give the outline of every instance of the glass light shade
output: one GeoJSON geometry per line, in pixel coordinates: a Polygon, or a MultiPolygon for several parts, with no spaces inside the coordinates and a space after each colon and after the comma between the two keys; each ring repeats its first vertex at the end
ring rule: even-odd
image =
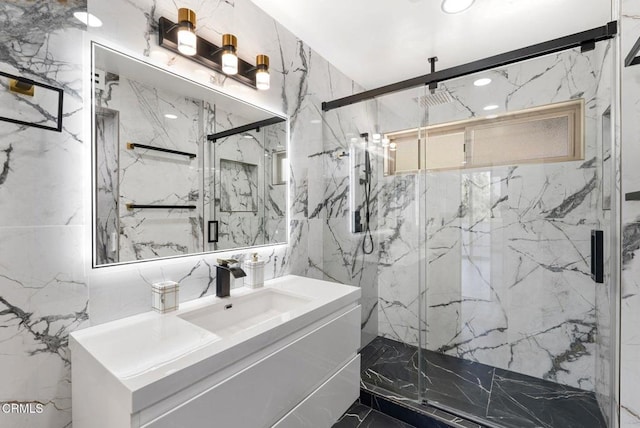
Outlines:
{"type": "Polygon", "coordinates": [[[256,85],[257,89],[262,90],[268,90],[270,87],[270,74],[268,71],[262,70],[258,70],[256,73],[256,85]]]}
{"type": "Polygon", "coordinates": [[[197,51],[196,47],[197,43],[196,35],[191,29],[187,28],[180,28],[178,31],[178,48],[179,52],[185,55],[191,56],[195,55],[197,51]]]}
{"type": "Polygon", "coordinates": [[[232,52],[227,50],[223,52],[222,57],[222,70],[225,74],[230,75],[237,74],[238,70],[238,59],[236,55],[232,52]]]}

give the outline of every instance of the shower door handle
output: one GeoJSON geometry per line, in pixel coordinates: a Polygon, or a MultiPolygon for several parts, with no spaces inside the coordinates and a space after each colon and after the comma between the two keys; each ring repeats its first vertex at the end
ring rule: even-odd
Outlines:
{"type": "Polygon", "coordinates": [[[603,230],[591,230],[591,278],[597,283],[603,283],[604,276],[603,273],[604,263],[603,240],[603,230]]]}

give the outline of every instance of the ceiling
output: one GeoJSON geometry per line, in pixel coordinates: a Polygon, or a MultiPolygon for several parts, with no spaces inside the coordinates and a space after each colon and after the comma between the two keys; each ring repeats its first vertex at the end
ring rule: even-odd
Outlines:
{"type": "Polygon", "coordinates": [[[476,0],[471,8],[459,14],[447,14],[441,11],[441,0],[251,0],[353,80],[369,89],[428,73],[428,57],[438,56],[437,69],[443,69],[603,25],[611,20],[611,0],[476,0]]]}

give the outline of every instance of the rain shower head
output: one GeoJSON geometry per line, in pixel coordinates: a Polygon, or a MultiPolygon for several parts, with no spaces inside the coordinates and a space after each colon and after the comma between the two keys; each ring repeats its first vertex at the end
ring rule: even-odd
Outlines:
{"type": "MultiPolygon", "coordinates": [[[[450,94],[447,90],[437,90],[438,86],[438,82],[433,82],[429,84],[429,93],[423,96],[415,98],[414,99],[420,107],[434,107],[436,106],[450,103],[454,101],[450,94]]],[[[438,60],[438,58],[434,56],[427,59],[430,65],[430,70],[432,74],[435,73],[435,64],[438,60]]]]}
{"type": "Polygon", "coordinates": [[[454,101],[450,93],[446,90],[435,90],[437,91],[432,91],[426,95],[419,97],[414,98],[420,107],[434,107],[436,106],[450,103],[454,101]]]}

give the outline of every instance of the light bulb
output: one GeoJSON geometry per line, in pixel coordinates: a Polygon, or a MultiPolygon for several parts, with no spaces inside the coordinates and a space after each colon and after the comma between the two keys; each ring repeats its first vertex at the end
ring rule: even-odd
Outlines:
{"type": "Polygon", "coordinates": [[[256,85],[257,89],[262,90],[268,90],[270,87],[270,73],[266,71],[262,70],[258,70],[256,73],[256,85]]]}
{"type": "Polygon", "coordinates": [[[180,28],[178,31],[178,51],[184,55],[191,56],[195,55],[197,51],[196,47],[197,45],[197,39],[195,33],[189,28],[180,28]]]}
{"type": "Polygon", "coordinates": [[[222,55],[222,70],[225,74],[230,75],[237,74],[238,70],[238,60],[237,56],[233,52],[229,50],[225,50],[222,55]]]}

